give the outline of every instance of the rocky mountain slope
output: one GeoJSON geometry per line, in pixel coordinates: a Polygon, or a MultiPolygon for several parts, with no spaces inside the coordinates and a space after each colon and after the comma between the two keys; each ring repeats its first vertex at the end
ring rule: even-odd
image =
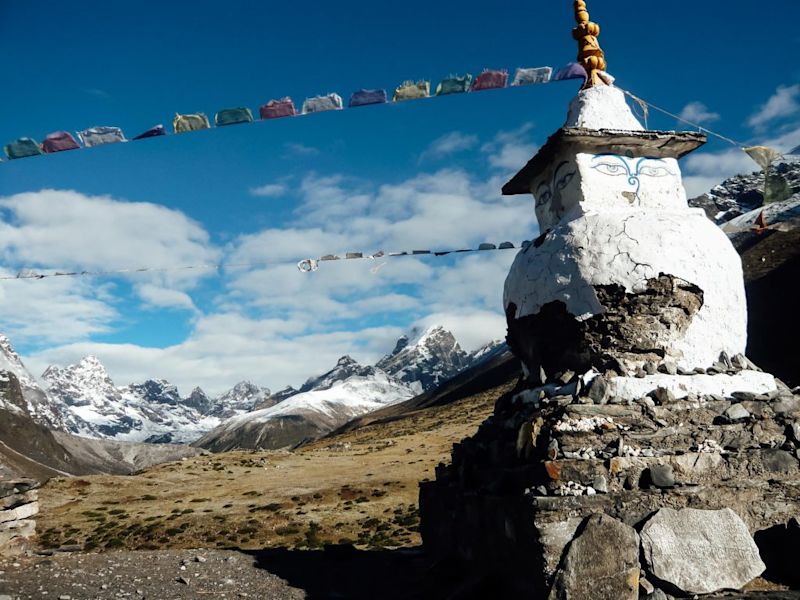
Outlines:
{"type": "Polygon", "coordinates": [[[189,442],[219,423],[219,418],[204,415],[193,407],[183,403],[176,388],[164,380],[149,380],[139,384],[117,387],[111,379],[106,370],[96,357],[86,356],[76,364],[62,368],[51,366],[41,375],[47,384],[47,391],[63,416],[66,431],[87,437],[123,441],[136,441],[189,442]]]}
{"type": "Polygon", "coordinates": [[[438,326],[425,330],[414,330],[412,337],[403,336],[398,340],[393,351],[377,362],[375,366],[407,384],[417,393],[429,390],[437,386],[465,368],[473,361],[472,357],[461,349],[453,334],[438,326]]]}
{"type": "Polygon", "coordinates": [[[16,375],[10,371],[0,370],[0,478],[15,477],[28,477],[39,480],[45,480],[51,477],[72,474],[108,473],[123,474],[155,464],[197,454],[198,450],[185,446],[123,443],[106,440],[91,440],[62,432],[55,432],[35,421],[28,409],[28,404],[24,396],[24,389],[16,375]]]}
{"type": "Polygon", "coordinates": [[[780,176],[784,184],[773,184],[773,188],[782,188],[784,200],[763,206],[764,177],[762,172],[736,176],[726,180],[706,194],[690,201],[691,205],[704,208],[709,216],[721,225],[741,255],[746,285],[748,308],[748,341],[747,354],[754,362],[792,386],[800,385],[800,374],[797,367],[800,362],[800,346],[796,343],[800,335],[800,322],[794,317],[797,310],[796,282],[800,277],[800,146],[774,165],[770,172],[773,177],[780,176]],[[766,229],[756,224],[760,216],[766,222],[766,229]]]}
{"type": "Polygon", "coordinates": [[[240,415],[225,422],[199,439],[195,445],[217,452],[240,448],[266,448],[270,449],[295,446],[301,442],[317,438],[364,414],[407,400],[421,393],[434,389],[470,366],[485,359],[503,345],[498,342],[491,343],[471,354],[463,351],[452,334],[441,327],[437,326],[399,338],[393,351],[371,366],[361,365],[349,356],[342,357],[334,368],[319,376],[308,379],[296,394],[290,396],[275,406],[240,415]]]}
{"type": "Polygon", "coordinates": [[[236,384],[232,389],[216,398],[209,398],[201,388],[195,388],[186,399],[181,397],[176,387],[163,379],[151,379],[142,383],[118,386],[113,382],[105,368],[96,357],[86,356],[76,364],[62,368],[52,365],[41,376],[46,383],[50,404],[60,417],[60,422],[53,428],[91,438],[154,443],[189,443],[219,424],[225,419],[249,411],[270,397],[270,390],[245,381],[236,384]]]}
{"type": "MultiPolygon", "coordinates": [[[[688,201],[691,206],[703,208],[708,216],[717,223],[721,224],[762,206],[764,202],[764,189],[765,181],[763,172],[755,170],[748,174],[741,174],[727,179],[704,194],[688,201]]],[[[800,155],[795,156],[800,151],[799,147],[772,166],[769,172],[769,196],[772,201],[782,201],[800,192],[800,155]]]]}

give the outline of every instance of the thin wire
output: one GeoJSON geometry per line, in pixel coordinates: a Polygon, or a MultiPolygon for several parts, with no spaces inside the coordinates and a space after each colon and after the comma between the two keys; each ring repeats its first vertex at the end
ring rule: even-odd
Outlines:
{"type": "Polygon", "coordinates": [[[741,149],[744,145],[728,137],[681,117],[647,101],[622,88],[619,88],[627,95],[636,101],[637,103],[644,104],[655,110],[660,112],[698,129],[699,130],[716,137],[741,149]]]}
{"type": "MultiPolygon", "coordinates": [[[[129,274],[169,272],[192,270],[217,270],[236,268],[253,268],[292,264],[292,260],[276,260],[276,261],[240,263],[205,263],[192,265],[157,267],[149,267],[72,271],[58,271],[43,273],[27,268],[21,269],[17,274],[0,276],[0,281],[25,280],[39,280],[47,278],[68,277],[99,277],[129,274]]],[[[339,260],[369,259],[374,260],[380,258],[410,256],[432,256],[436,257],[448,255],[453,253],[478,252],[512,249],[514,245],[505,247],[465,249],[440,251],[420,250],[386,253],[379,251],[373,254],[351,253],[351,257],[342,259],[333,255],[327,255],[335,258],[301,260],[298,264],[308,262],[318,263],[339,260]]],[[[517,248],[523,247],[521,243],[517,248]]]]}

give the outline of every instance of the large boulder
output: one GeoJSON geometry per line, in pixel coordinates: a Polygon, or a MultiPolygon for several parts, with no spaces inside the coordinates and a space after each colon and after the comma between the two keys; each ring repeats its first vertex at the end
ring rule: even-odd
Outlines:
{"type": "Polygon", "coordinates": [[[648,520],[641,532],[641,540],[644,558],[650,573],[657,579],[670,585],[687,594],[702,594],[728,589],[739,589],[764,571],[765,566],[760,557],[758,549],[746,525],[734,511],[728,508],[718,510],[680,509],[662,508],[648,520]]]}
{"type": "Polygon", "coordinates": [[[639,572],[639,537],[633,528],[606,514],[594,514],[588,518],[582,531],[570,544],[552,586],[549,600],[563,600],[583,598],[590,598],[594,600],[636,600],[638,596],[639,572]]]}

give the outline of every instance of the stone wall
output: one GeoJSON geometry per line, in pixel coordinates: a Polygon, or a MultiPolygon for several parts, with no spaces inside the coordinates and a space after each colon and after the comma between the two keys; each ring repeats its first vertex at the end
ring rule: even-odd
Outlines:
{"type": "Polygon", "coordinates": [[[0,556],[14,556],[26,552],[29,548],[31,538],[35,535],[36,522],[33,518],[39,511],[37,483],[32,480],[14,479],[16,480],[0,480],[0,556]]]}
{"type": "MultiPolygon", "coordinates": [[[[498,399],[494,413],[474,436],[454,445],[451,464],[438,466],[435,481],[420,484],[421,528],[424,544],[435,556],[457,558],[487,572],[504,573],[518,588],[538,594],[556,593],[551,597],[634,598],[629,560],[608,563],[612,573],[577,576],[569,571],[582,562],[568,553],[601,555],[613,550],[602,544],[589,549],[589,540],[603,540],[595,531],[576,544],[594,516],[604,515],[620,523],[601,526],[631,541],[659,513],[668,524],[674,521],[661,510],[699,510],[693,517],[702,526],[704,518],[725,520],[727,527],[704,547],[686,532],[665,532],[662,524],[647,531],[659,534],[650,553],[652,565],[642,560],[642,598],[650,585],[671,593],[705,593],[734,581],[742,585],[764,570],[751,535],[786,527],[800,512],[800,390],[769,386],[770,392],[730,391],[723,395],[685,392],[681,398],[664,386],[637,396],[618,396],[604,373],[589,377],[557,372],[548,385],[532,389],[522,380],[516,390],[498,399]],[[663,539],[675,539],[689,543],[685,568],[666,562],[663,539]],[[616,577],[617,585],[600,595],[580,595],[591,582],[584,577],[616,577]],[[722,556],[719,563],[690,558],[693,554],[722,556]],[[716,566],[710,574],[703,570],[705,561],[716,566]],[[571,597],[563,588],[573,584],[571,597]],[[733,548],[732,531],[738,536],[733,548]]],[[[757,373],[743,356],[722,360],[708,373],[667,374],[665,364],[654,366],[655,379],[670,380],[676,390],[700,389],[710,381],[755,381],[769,374],[757,373]]],[[[767,569],[774,567],[762,551],[767,569]]],[[[625,550],[639,556],[639,547],[625,550]]],[[[628,379],[644,382],[651,376],[628,379]]]]}

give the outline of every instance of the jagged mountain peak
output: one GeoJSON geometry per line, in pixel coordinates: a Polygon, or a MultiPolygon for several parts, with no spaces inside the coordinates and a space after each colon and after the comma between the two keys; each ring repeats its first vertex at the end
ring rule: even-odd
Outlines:
{"type": "Polygon", "coordinates": [[[376,371],[374,366],[363,366],[348,355],[340,357],[334,368],[327,372],[319,376],[310,378],[300,387],[299,392],[304,393],[313,390],[321,390],[328,389],[337,382],[347,379],[354,376],[367,376],[374,375],[376,371]]]}
{"type": "Polygon", "coordinates": [[[426,328],[414,328],[409,335],[404,335],[397,342],[394,350],[376,363],[376,367],[412,386],[418,392],[431,389],[454,375],[469,364],[469,355],[461,348],[453,334],[440,325],[436,325],[426,328]]]}
{"type": "Polygon", "coordinates": [[[164,404],[175,405],[180,403],[181,399],[176,386],[163,379],[148,379],[142,383],[129,385],[128,389],[139,395],[145,400],[149,402],[164,404]]]}

